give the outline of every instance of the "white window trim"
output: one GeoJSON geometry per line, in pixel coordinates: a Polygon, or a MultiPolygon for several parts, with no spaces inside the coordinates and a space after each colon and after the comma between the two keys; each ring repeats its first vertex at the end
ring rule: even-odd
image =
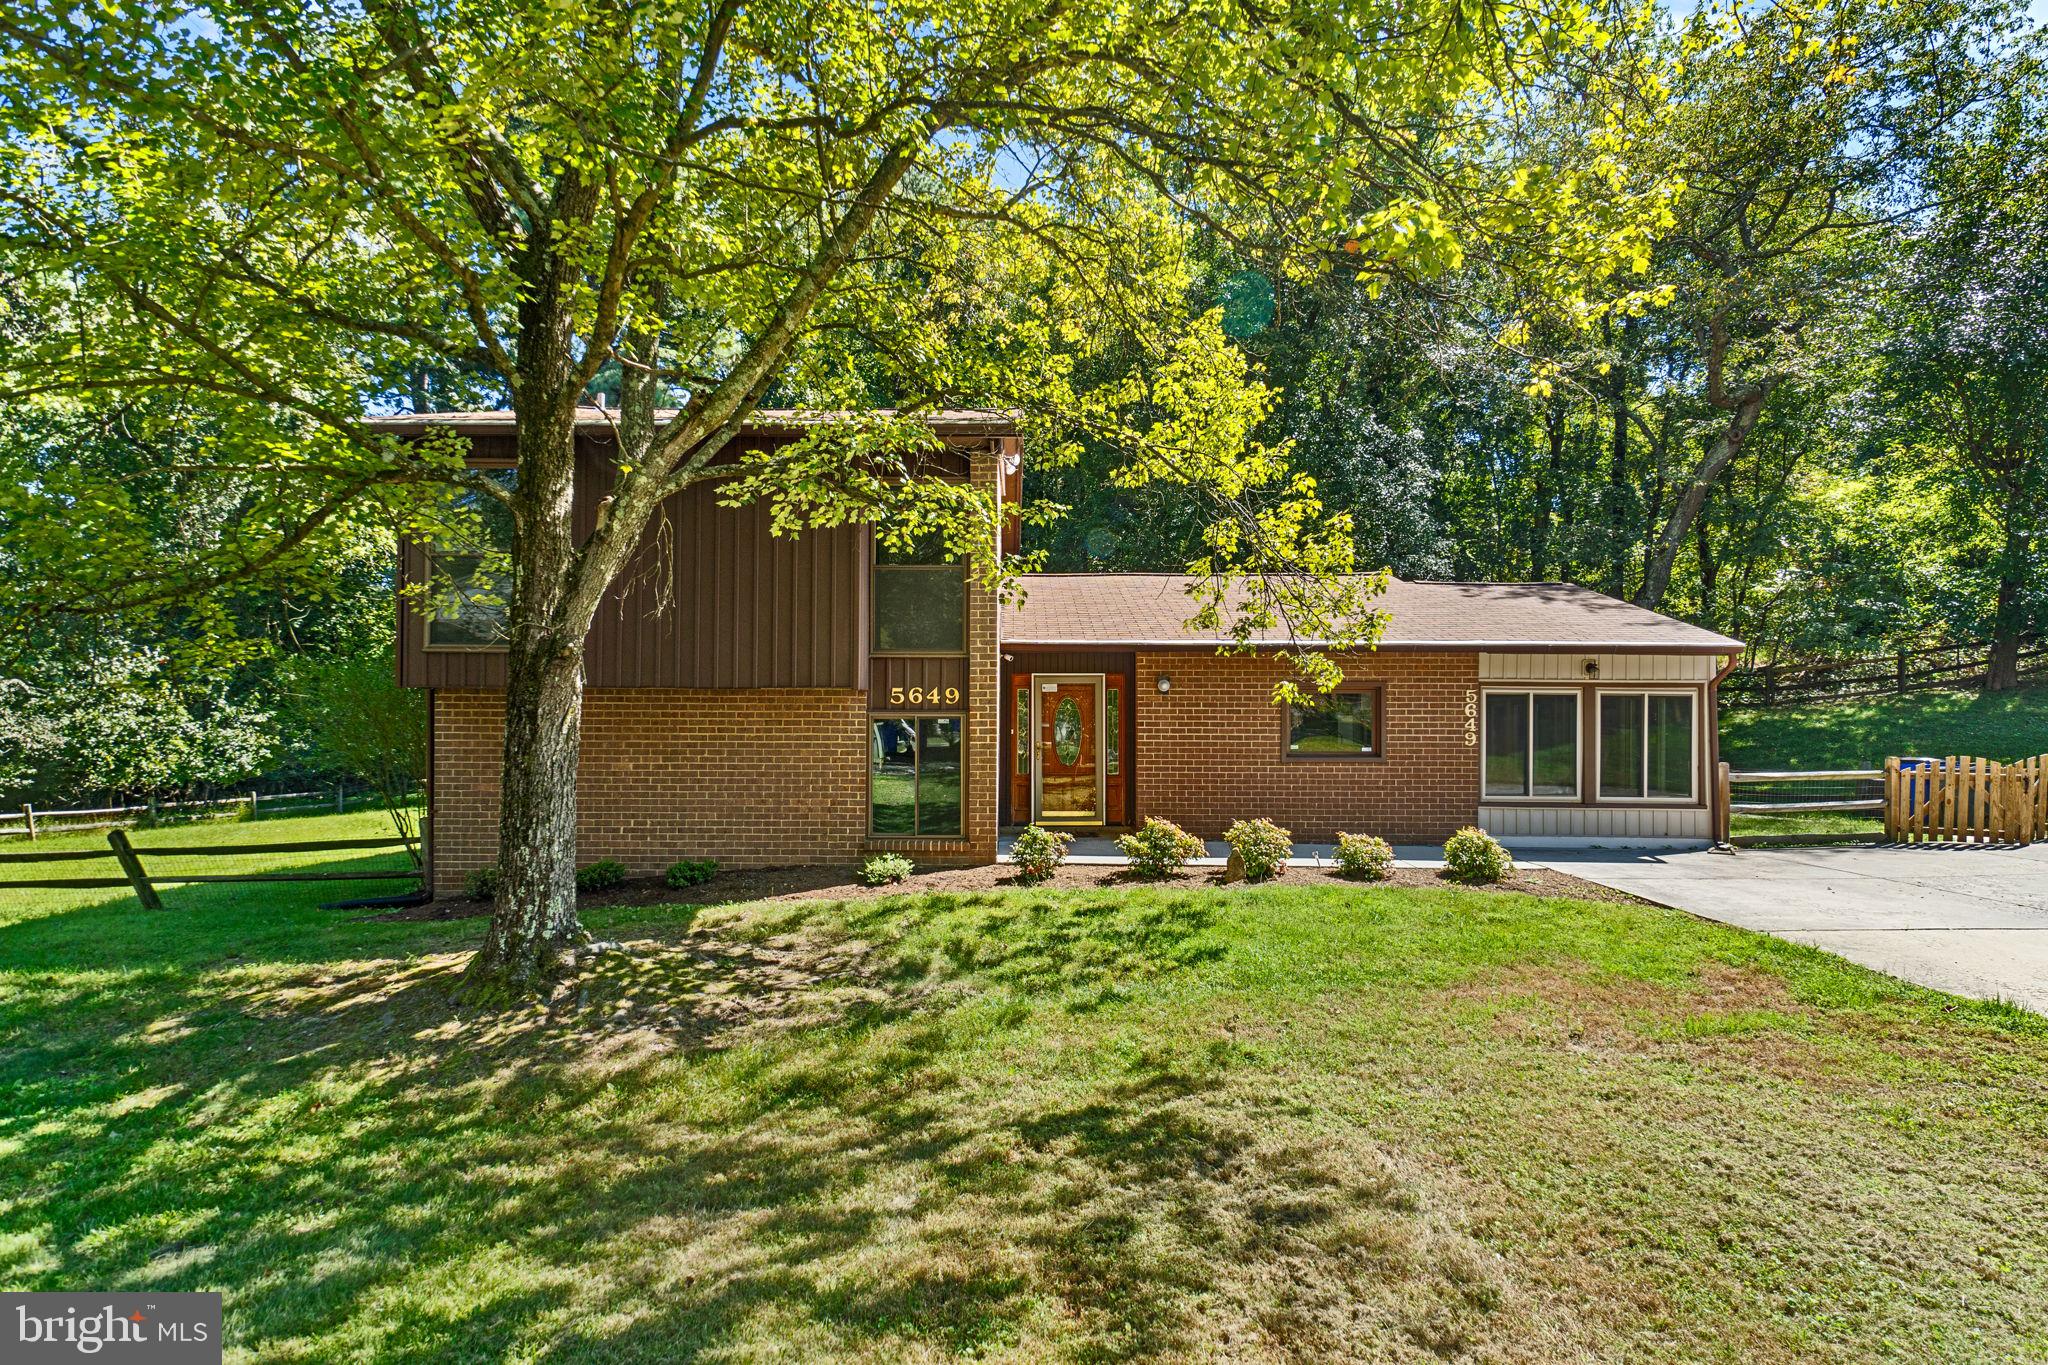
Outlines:
{"type": "Polygon", "coordinates": [[[1479,751],[1481,804],[1504,802],[1529,802],[1551,804],[1580,804],[1583,798],[1585,737],[1585,710],[1583,689],[1575,687],[1515,686],[1483,686],[1480,707],[1480,740],[1479,751]],[[1569,794],[1551,795],[1491,793],[1487,789],[1485,772],[1488,751],[1487,736],[1487,699],[1494,695],[1513,695],[1532,699],[1526,705],[1525,784],[1533,786],[1533,698],[1538,695],[1570,696],[1574,702],[1573,790],[1569,794]]]}
{"type": "Polygon", "coordinates": [[[1691,689],[1630,687],[1596,688],[1594,710],[1594,800],[1602,805],[1637,805],[1674,806],[1699,804],[1702,713],[1701,693],[1691,689]],[[1647,736],[1647,699],[1653,696],[1673,696],[1687,698],[1691,704],[1691,735],[1692,749],[1688,766],[1688,794],[1683,797],[1650,794],[1647,778],[1648,753],[1647,736]],[[1600,711],[1605,699],[1610,696],[1641,697],[1645,741],[1642,747],[1641,774],[1644,795],[1639,796],[1608,796],[1601,789],[1602,761],[1600,711]]]}

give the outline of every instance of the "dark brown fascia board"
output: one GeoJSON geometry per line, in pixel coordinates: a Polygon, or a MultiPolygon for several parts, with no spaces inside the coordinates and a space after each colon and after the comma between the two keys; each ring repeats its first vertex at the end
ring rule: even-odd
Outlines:
{"type": "MultiPolygon", "coordinates": [[[[1663,644],[1642,642],[1440,641],[1381,642],[1375,648],[1337,651],[1342,653],[1405,652],[1677,654],[1719,655],[1740,652],[1747,647],[1738,642],[1727,644],[1663,644]]],[[[1229,641],[1016,640],[1000,640],[1002,649],[1126,651],[1207,653],[1235,645],[1229,641]]],[[[1249,647],[1255,651],[1321,647],[1314,642],[1259,642],[1249,647]]]]}

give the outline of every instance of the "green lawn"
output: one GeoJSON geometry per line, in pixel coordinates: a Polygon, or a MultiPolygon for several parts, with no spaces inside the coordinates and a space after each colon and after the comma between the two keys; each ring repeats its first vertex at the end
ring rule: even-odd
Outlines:
{"type": "Polygon", "coordinates": [[[155,916],[122,897],[0,893],[0,1286],[224,1289],[232,1360],[1302,1360],[2010,1361],[2048,1356],[2048,1024],[2016,1010],[1946,999],[1804,950],[1657,909],[1457,890],[1191,884],[1159,889],[967,893],[593,912],[593,932],[625,943],[544,1009],[472,1018],[449,991],[481,922],[379,922],[311,908],[328,890],[192,888],[155,916]]]}
{"type": "Polygon", "coordinates": [[[1731,813],[1731,834],[1737,837],[1780,834],[1833,835],[1882,833],[1881,814],[1860,812],[1809,812],[1778,814],[1737,813],[1731,813]]]}
{"type": "Polygon", "coordinates": [[[2048,752],[2048,687],[2037,686],[2004,693],[1926,692],[1862,701],[1793,707],[1724,709],[1722,716],[1722,757],[1736,770],[1876,768],[1890,755],[1969,755],[2007,761],[2048,752]]]}

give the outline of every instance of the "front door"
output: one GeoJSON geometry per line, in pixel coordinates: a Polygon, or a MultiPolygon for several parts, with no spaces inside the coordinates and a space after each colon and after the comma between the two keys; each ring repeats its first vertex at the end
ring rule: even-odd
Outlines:
{"type": "Polygon", "coordinates": [[[1043,824],[1102,825],[1103,775],[1101,760],[1102,682],[1100,676],[1081,678],[1049,678],[1039,675],[1037,766],[1034,819],[1043,824]]]}

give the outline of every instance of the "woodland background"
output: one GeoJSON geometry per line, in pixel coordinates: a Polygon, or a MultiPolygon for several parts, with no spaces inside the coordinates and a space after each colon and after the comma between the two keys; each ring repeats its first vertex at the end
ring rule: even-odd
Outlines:
{"type": "MultiPolygon", "coordinates": [[[[1417,579],[1571,580],[1746,639],[1750,665],[1856,659],[1948,644],[1983,643],[1991,689],[2022,686],[2048,618],[2048,139],[2035,26],[2023,10],[1993,5],[1899,4],[1860,9],[1855,80],[1840,77],[1840,55],[1727,44],[1688,48],[1668,17],[1585,72],[1565,72],[1538,109],[1502,127],[1532,160],[1591,165],[1615,130],[1579,125],[1572,83],[1642,84],[1637,154],[1685,183],[1622,307],[1545,320],[1517,255],[1476,247],[1425,272],[1330,269],[1310,278],[1267,269],[1253,252],[1194,227],[1190,316],[1219,309],[1224,330],[1280,396],[1259,437],[1285,443],[1328,505],[1352,512],[1358,564],[1417,579]],[[1923,81],[1926,53],[1962,43],[1975,68],[1951,96],[1923,81]]],[[[345,731],[363,713],[418,714],[389,679],[396,527],[337,544],[318,576],[230,585],[137,624],[90,612],[51,615],[9,634],[0,670],[0,803],[49,805],[331,778],[347,767],[345,731]]],[[[1028,535],[1049,570],[1179,570],[1200,554],[1209,511],[1168,482],[1132,488],[1107,476],[1118,453],[1085,443],[1078,461],[1026,470],[1026,498],[1068,509],[1028,535]]],[[[22,487],[51,467],[160,471],[219,436],[203,403],[165,393],[0,403],[0,457],[22,487]]],[[[221,533],[238,509],[218,479],[170,480],[150,508],[148,534],[167,561],[221,533]]],[[[379,405],[386,412],[502,405],[494,379],[452,364],[389,373],[379,405]]],[[[1136,362],[1110,342],[1086,359],[1110,377],[1136,362]]],[[[793,381],[767,394],[767,404],[802,406],[809,395],[793,381]]],[[[16,308],[4,315],[15,334],[35,323],[16,308]]],[[[877,384],[875,406],[906,400],[877,384]]]]}

